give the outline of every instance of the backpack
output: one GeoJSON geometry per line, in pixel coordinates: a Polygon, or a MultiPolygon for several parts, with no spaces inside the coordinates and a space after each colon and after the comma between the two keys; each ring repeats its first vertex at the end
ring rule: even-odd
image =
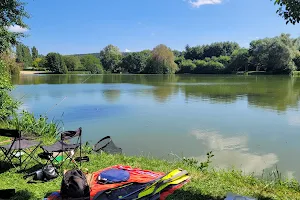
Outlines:
{"type": "Polygon", "coordinates": [[[90,190],[86,177],[81,170],[70,170],[65,173],[62,181],[60,194],[63,200],[64,199],[73,199],[71,198],[89,199],[90,195],[90,190]]]}

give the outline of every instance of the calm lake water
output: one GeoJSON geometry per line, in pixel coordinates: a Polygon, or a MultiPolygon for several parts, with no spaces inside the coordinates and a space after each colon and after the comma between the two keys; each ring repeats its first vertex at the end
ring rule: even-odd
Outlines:
{"type": "Polygon", "coordinates": [[[22,107],[38,115],[47,113],[50,119],[62,120],[64,129],[75,129],[82,126],[84,140],[93,143],[105,136],[110,135],[118,146],[122,147],[125,154],[130,155],[148,155],[160,158],[176,159],[170,153],[203,160],[208,151],[212,151],[215,155],[213,162],[214,166],[222,168],[238,167],[248,173],[254,172],[257,176],[268,172],[278,166],[279,171],[286,177],[290,178],[294,177],[300,180],[300,134],[299,130],[300,126],[299,100],[300,94],[300,78],[292,78],[285,76],[217,76],[183,75],[177,76],[157,75],[28,75],[14,78],[15,89],[13,95],[24,102],[22,107]]]}

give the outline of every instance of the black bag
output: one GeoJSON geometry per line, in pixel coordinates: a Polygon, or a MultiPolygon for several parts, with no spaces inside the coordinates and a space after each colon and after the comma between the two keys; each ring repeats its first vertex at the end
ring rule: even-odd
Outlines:
{"type": "MultiPolygon", "coordinates": [[[[41,169],[34,172],[28,174],[24,176],[25,179],[31,176],[33,177],[32,180],[37,181],[47,182],[48,181],[54,179],[58,177],[57,169],[53,166],[52,165],[49,165],[45,166],[41,169]]],[[[35,183],[36,182],[30,181],[28,182],[33,183],[35,183]]]]}
{"type": "Polygon", "coordinates": [[[48,165],[44,167],[43,166],[43,170],[42,168],[44,176],[47,180],[51,180],[57,178],[58,176],[58,175],[57,171],[55,167],[51,165],[48,165]]]}
{"type": "Polygon", "coordinates": [[[90,189],[85,176],[82,171],[78,170],[70,170],[65,173],[62,181],[60,194],[61,194],[62,199],[70,199],[74,198],[89,199],[90,197],[90,189]]]}

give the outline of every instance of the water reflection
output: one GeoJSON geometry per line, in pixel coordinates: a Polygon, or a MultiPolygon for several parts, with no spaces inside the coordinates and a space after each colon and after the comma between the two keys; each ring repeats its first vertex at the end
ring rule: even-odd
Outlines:
{"type": "MultiPolygon", "coordinates": [[[[248,146],[248,140],[247,136],[243,135],[239,136],[226,137],[222,135],[215,131],[202,131],[198,130],[191,133],[191,134],[201,141],[202,145],[206,146],[208,150],[212,150],[214,155],[215,155],[213,163],[216,167],[223,168],[232,168],[230,167],[240,168],[246,173],[253,173],[256,175],[262,175],[264,170],[273,167],[279,160],[277,155],[273,153],[261,154],[250,153],[248,146]]],[[[195,157],[201,161],[205,160],[205,156],[195,157]]]]}
{"type": "MultiPolygon", "coordinates": [[[[300,95],[300,82],[298,78],[268,76],[249,77],[243,76],[211,76],[189,75],[92,75],[28,75],[13,78],[13,82],[20,85],[37,84],[79,84],[83,82],[87,84],[103,83],[104,84],[114,84],[123,83],[147,85],[154,88],[150,91],[145,89],[144,93],[153,95],[158,102],[162,103],[168,101],[172,95],[176,95],[182,93],[185,97],[186,102],[194,101],[208,101],[212,103],[234,103],[240,98],[246,97],[249,105],[260,108],[273,110],[281,112],[290,108],[297,109],[300,95]]],[[[118,101],[122,91],[114,90],[102,93],[108,101],[118,101]]],[[[61,91],[48,91],[59,97],[61,91]]]]}
{"type": "Polygon", "coordinates": [[[298,112],[300,89],[300,79],[286,76],[233,76],[167,75],[45,75],[32,76],[28,75],[13,79],[16,88],[13,92],[15,97],[19,100],[25,93],[24,106],[37,115],[42,114],[54,106],[48,114],[49,118],[61,119],[62,114],[65,128],[73,128],[81,125],[84,130],[84,140],[97,140],[109,134],[113,136],[118,144],[127,152],[134,155],[138,154],[136,149],[158,156],[166,155],[171,152],[175,152],[179,155],[196,157],[200,160],[205,158],[204,153],[212,149],[215,155],[213,163],[221,168],[234,166],[242,169],[246,172],[261,175],[262,171],[278,164],[280,170],[290,177],[295,176],[300,180],[300,162],[296,158],[300,152],[299,143],[300,137],[298,129],[300,125],[300,116],[298,112]],[[203,127],[209,130],[219,130],[217,131],[201,131],[203,127]],[[201,130],[192,132],[190,130],[201,130]],[[242,133],[237,135],[233,133],[242,133]]]}

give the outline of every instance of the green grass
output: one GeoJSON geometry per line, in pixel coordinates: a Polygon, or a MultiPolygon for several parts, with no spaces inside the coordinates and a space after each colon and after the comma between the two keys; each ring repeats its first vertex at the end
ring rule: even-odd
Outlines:
{"type": "MultiPolygon", "coordinates": [[[[94,154],[90,154],[90,163],[83,163],[83,168],[87,168],[89,172],[93,172],[103,168],[118,164],[127,165],[134,167],[156,171],[168,172],[176,168],[180,168],[188,170],[192,178],[190,182],[181,189],[177,191],[167,199],[176,199],[180,200],[185,199],[223,200],[227,193],[230,192],[254,197],[265,200],[274,199],[282,200],[285,199],[300,199],[300,195],[299,184],[296,182],[286,182],[280,181],[266,182],[268,181],[258,179],[252,176],[246,176],[238,171],[220,171],[210,170],[206,172],[201,172],[194,166],[188,166],[181,162],[169,162],[152,158],[148,158],[141,156],[137,157],[120,155],[94,154]]],[[[22,178],[24,174],[16,173],[15,169],[10,169],[12,170],[0,174],[0,185],[1,189],[16,188],[17,194],[14,199],[22,200],[33,199],[42,199],[46,194],[60,189],[61,177],[46,183],[29,184],[22,178]]]]}

